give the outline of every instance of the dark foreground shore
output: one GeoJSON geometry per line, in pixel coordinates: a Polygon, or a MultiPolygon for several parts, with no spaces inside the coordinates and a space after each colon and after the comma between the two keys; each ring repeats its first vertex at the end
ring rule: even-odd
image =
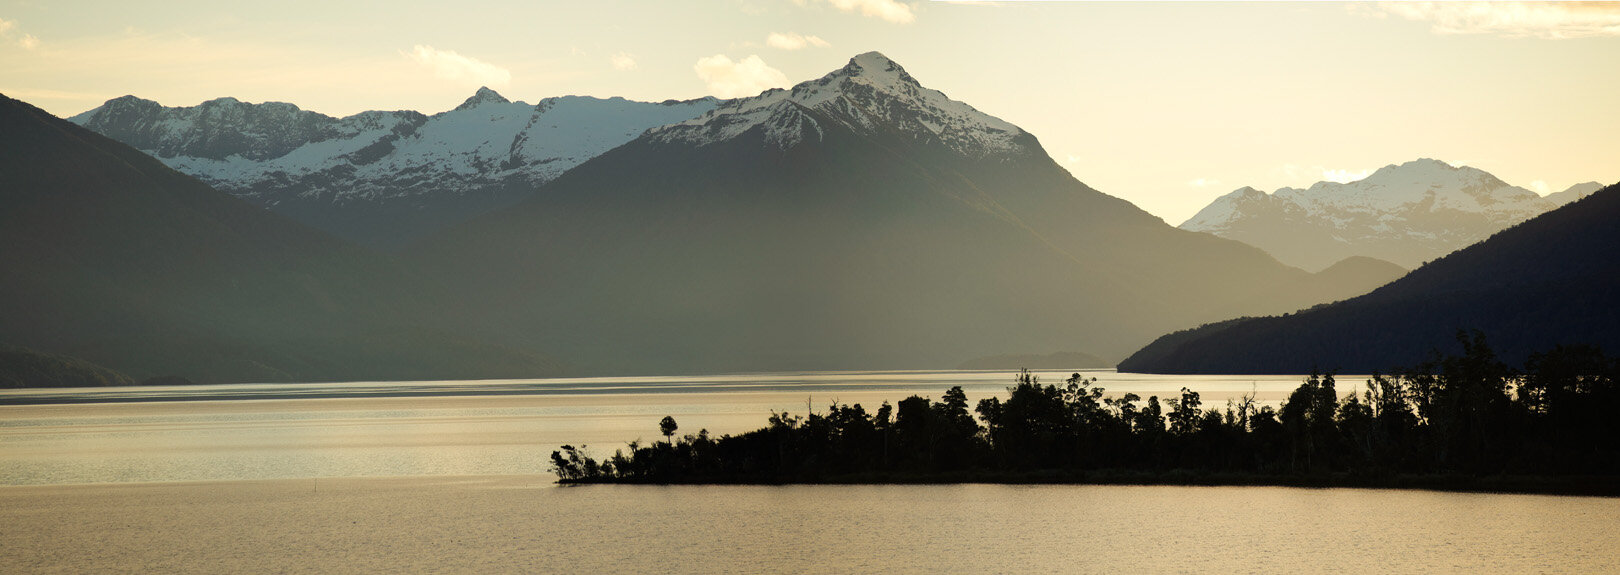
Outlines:
{"type": "Polygon", "coordinates": [[[1345,474],[1299,475],[1263,475],[1174,471],[1162,474],[1127,471],[1086,471],[987,472],[964,471],[933,474],[897,474],[875,473],[834,476],[810,480],[778,481],[735,478],[664,482],[630,478],[561,480],[557,483],[568,485],[613,484],[640,485],[933,485],[956,484],[1185,486],[1253,486],[1321,488],[1397,489],[1454,492],[1620,497],[1620,477],[1598,476],[1536,476],[1514,475],[1482,476],[1458,475],[1361,475],[1345,474]]]}

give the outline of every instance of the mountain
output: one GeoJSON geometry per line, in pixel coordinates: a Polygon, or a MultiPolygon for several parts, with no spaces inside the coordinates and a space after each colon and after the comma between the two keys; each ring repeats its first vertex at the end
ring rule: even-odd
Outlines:
{"type": "Polygon", "coordinates": [[[556,372],[549,359],[493,345],[457,323],[454,305],[438,290],[394,261],[234,198],[170,168],[139,151],[10,98],[0,97],[0,343],[78,358],[140,378],[173,374],[201,382],[295,381],[533,376],[556,372]]]}
{"type": "Polygon", "coordinates": [[[443,226],[516,202],[541,184],[584,161],[634,138],[649,128],[685,120],[716,107],[715,99],[650,103],[572,96],[545,99],[534,105],[510,101],[484,87],[455,109],[429,116],[413,111],[370,111],[338,119],[279,102],[252,104],[225,97],[190,107],[167,107],[131,96],[119,97],[69,120],[148,153],[173,168],[213,186],[333,234],[374,247],[393,248],[443,226]]]}
{"type": "Polygon", "coordinates": [[[38,352],[25,348],[0,345],[0,389],[11,389],[31,387],[92,387],[134,385],[135,381],[122,373],[76,358],[38,352]]]}
{"type": "Polygon", "coordinates": [[[1556,206],[1561,206],[1577,200],[1582,199],[1603,188],[1603,185],[1596,181],[1576,184],[1560,192],[1556,192],[1545,196],[1545,199],[1556,206]]]}
{"type": "Polygon", "coordinates": [[[1369,256],[1412,268],[1478,241],[1502,229],[1561,205],[1596,188],[1584,184],[1545,198],[1529,190],[1507,184],[1488,173],[1472,167],[1455,167],[1430,158],[1383,167],[1364,179],[1349,183],[1319,182],[1306,189],[1284,188],[1268,194],[1247,186],[1217,199],[1179,227],[1186,230],[1206,232],[1258,246],[1289,264],[1313,271],[1350,256],[1369,256]]]}
{"type": "Polygon", "coordinates": [[[712,372],[797,369],[936,368],[1015,349],[1083,349],[1105,356],[1122,356],[1163,332],[1233,315],[1292,309],[1361,292],[1288,266],[1243,243],[1176,229],[1133,205],[1087,187],[1050,159],[1034,135],[922,85],[897,63],[870,52],[819,79],[733,101],[687,121],[656,128],[561,175],[522,202],[433,235],[405,254],[420,269],[450,282],[481,306],[480,321],[504,325],[512,337],[603,372],[712,372]]]}
{"type": "Polygon", "coordinates": [[[1406,274],[1408,270],[1391,262],[1363,256],[1351,256],[1329,266],[1316,274],[1323,281],[1344,284],[1354,284],[1352,291],[1356,293],[1364,293],[1390,282],[1406,274]]]}
{"type": "Polygon", "coordinates": [[[1522,362],[1528,354],[1562,344],[1591,344],[1613,351],[1620,348],[1620,246],[1620,185],[1615,185],[1503,231],[1482,242],[1440,258],[1379,289],[1350,300],[1278,317],[1236,319],[1164,336],[1120,363],[1120,371],[1159,373],[1304,373],[1316,368],[1352,373],[1386,372],[1420,363],[1431,349],[1449,345],[1458,329],[1478,329],[1509,362],[1522,362]]]}

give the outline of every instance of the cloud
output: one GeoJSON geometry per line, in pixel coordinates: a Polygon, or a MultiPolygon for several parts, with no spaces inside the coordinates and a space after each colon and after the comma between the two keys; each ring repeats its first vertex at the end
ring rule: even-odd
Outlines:
{"type": "MultiPolygon", "coordinates": [[[[38,48],[41,42],[37,37],[31,34],[24,34],[16,41],[16,45],[26,50],[32,51],[38,48]]],[[[0,18],[0,37],[9,37],[12,30],[16,29],[17,25],[16,21],[11,21],[0,18]]]]}
{"type": "Polygon", "coordinates": [[[751,55],[737,62],[722,54],[699,59],[694,66],[694,72],[705,82],[710,93],[721,98],[732,98],[756,95],[764,90],[772,88],[784,88],[789,85],[786,76],[780,71],[772,68],[756,55],[751,55]]]}
{"type": "Polygon", "coordinates": [[[802,49],[808,47],[827,47],[831,44],[816,36],[804,36],[797,33],[771,33],[767,39],[766,44],[771,47],[789,51],[802,49]]]}
{"type": "Polygon", "coordinates": [[[637,69],[637,63],[633,56],[622,51],[610,57],[611,64],[615,69],[625,71],[637,69]]]}
{"type": "Polygon", "coordinates": [[[509,70],[474,58],[463,56],[453,51],[441,51],[430,46],[416,45],[407,56],[419,64],[432,70],[436,77],[443,79],[484,86],[500,86],[508,84],[512,78],[509,70]]]}
{"type": "Polygon", "coordinates": [[[1433,32],[1439,34],[1489,34],[1517,38],[1530,37],[1548,39],[1561,39],[1600,36],[1620,36],[1620,3],[1602,2],[1505,2],[1380,2],[1378,6],[1383,12],[1400,16],[1410,20],[1429,21],[1433,32]]]}
{"type": "Polygon", "coordinates": [[[1211,187],[1215,187],[1221,184],[1220,180],[1201,178],[1197,178],[1187,182],[1188,186],[1199,188],[1211,187]]]}
{"type": "MultiPolygon", "coordinates": [[[[904,24],[913,22],[916,18],[911,4],[894,0],[821,0],[846,13],[859,11],[864,16],[879,18],[890,22],[904,24]]],[[[793,0],[798,4],[803,5],[807,4],[809,0],[793,0]]]]}
{"type": "Polygon", "coordinates": [[[1550,187],[1544,180],[1536,180],[1530,183],[1530,188],[1538,194],[1543,196],[1548,195],[1551,191],[1550,187]]]}

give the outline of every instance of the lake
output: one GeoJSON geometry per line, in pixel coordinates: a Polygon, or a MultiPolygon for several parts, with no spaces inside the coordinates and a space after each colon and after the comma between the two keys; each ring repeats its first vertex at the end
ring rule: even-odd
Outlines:
{"type": "MultiPolygon", "coordinates": [[[[824,410],[830,402],[861,403],[870,409],[915,394],[938,399],[949,386],[961,385],[972,400],[1005,393],[1013,374],[1007,371],[904,371],[900,372],[820,372],[705,376],[309,384],[249,384],[161,387],[0,390],[0,485],[17,485],[377,476],[545,474],[550,451],[563,444],[588,445],[596,455],[608,455],[632,440],[662,440],[656,423],[666,415],[675,417],[683,434],[705,429],[714,434],[740,433],[764,426],[771,411],[824,410]]],[[[1224,405],[1225,399],[1253,392],[1261,401],[1280,401],[1301,382],[1298,376],[1153,376],[1086,370],[1112,393],[1167,397],[1186,387],[1202,392],[1206,407],[1224,405]]],[[[1036,372],[1043,382],[1061,383],[1073,370],[1036,372]]],[[[1342,392],[1359,379],[1346,377],[1342,392]]]]}
{"type": "MultiPolygon", "coordinates": [[[[1386,490],[1253,487],[936,485],[930,486],[554,486],[545,470],[546,454],[560,443],[587,444],[600,456],[632,439],[658,440],[657,420],[672,414],[685,432],[737,433],[762,426],[769,411],[820,409],[833,400],[874,406],[915,393],[937,398],[950,385],[962,385],[972,400],[1005,392],[1011,372],[843,372],[677,377],[216,386],[0,392],[0,429],[0,523],[9,526],[0,553],[8,572],[450,571],[751,573],[772,572],[1059,573],[1092,572],[1620,572],[1620,499],[1386,490]]],[[[1274,403],[1298,385],[1300,377],[1179,377],[1088,372],[1112,393],[1167,396],[1186,386],[1202,393],[1208,406],[1248,392],[1274,403]]],[[[1068,372],[1042,372],[1043,381],[1057,383],[1068,372]]],[[[1341,395],[1361,379],[1344,377],[1341,395]]]]}

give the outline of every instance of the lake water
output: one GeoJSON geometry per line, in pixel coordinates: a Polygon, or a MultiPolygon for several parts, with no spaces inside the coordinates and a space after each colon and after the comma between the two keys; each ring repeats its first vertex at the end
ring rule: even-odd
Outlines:
{"type": "MultiPolygon", "coordinates": [[[[961,385],[972,400],[1004,393],[1013,376],[1007,371],[908,371],[904,372],[828,372],[707,376],[311,384],[267,384],[0,391],[0,485],[19,485],[378,476],[544,474],[550,451],[563,444],[585,445],[601,457],[633,440],[661,440],[656,423],[666,414],[675,417],[683,434],[705,429],[714,434],[738,433],[762,427],[772,411],[824,410],[830,402],[860,403],[873,410],[886,399],[892,403],[913,394],[937,398],[952,385],[961,385]]],[[[1206,406],[1224,405],[1226,398],[1253,392],[1261,401],[1278,401],[1301,382],[1297,376],[1152,376],[1085,371],[1112,394],[1170,397],[1185,386],[1201,392],[1206,406]]],[[[1074,371],[1038,371],[1043,382],[1059,383],[1074,371]]]]}
{"type": "Polygon", "coordinates": [[[936,485],[932,486],[549,486],[533,477],[386,478],[0,487],[0,517],[8,529],[0,550],[5,572],[300,573],[983,573],[1619,573],[1620,500],[1576,497],[1442,493],[1388,490],[1231,487],[936,485]]]}
{"type": "MultiPolygon", "coordinates": [[[[7,572],[517,572],[834,573],[887,571],[911,573],[1323,572],[1620,572],[1620,499],[1385,490],[1248,487],[943,485],[931,486],[554,486],[544,470],[547,453],[560,443],[589,444],[599,456],[631,439],[655,439],[659,417],[673,414],[684,432],[734,433],[760,427],[771,410],[821,409],[832,400],[874,406],[915,393],[937,398],[949,385],[963,385],[972,400],[1004,392],[1012,377],[1006,372],[882,372],[505,381],[368,383],[277,386],[251,385],[101,390],[33,390],[0,393],[0,418],[0,523],[11,526],[0,550],[7,572]]],[[[1274,402],[1298,385],[1300,377],[1165,377],[1092,372],[1110,392],[1167,396],[1185,386],[1202,392],[1207,406],[1247,392],[1274,402]]],[[[1068,374],[1050,371],[1042,380],[1056,383],[1068,374]]]]}

